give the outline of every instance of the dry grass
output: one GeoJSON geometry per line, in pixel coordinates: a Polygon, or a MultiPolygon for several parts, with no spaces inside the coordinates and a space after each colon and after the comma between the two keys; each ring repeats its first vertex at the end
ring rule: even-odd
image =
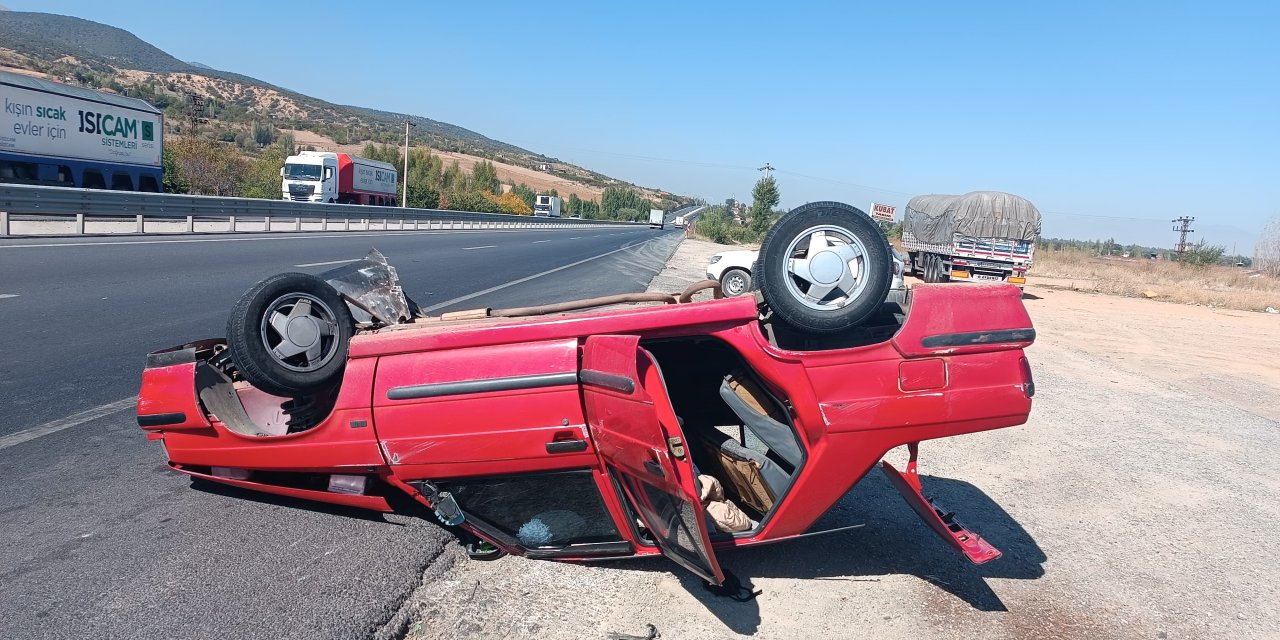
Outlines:
{"type": "Polygon", "coordinates": [[[1256,311],[1262,311],[1269,307],[1280,308],[1280,280],[1255,271],[1221,266],[1196,267],[1169,261],[1094,257],[1078,251],[1037,251],[1031,273],[1033,284],[1061,286],[1129,297],[1147,297],[1151,294],[1164,301],[1256,311]]]}

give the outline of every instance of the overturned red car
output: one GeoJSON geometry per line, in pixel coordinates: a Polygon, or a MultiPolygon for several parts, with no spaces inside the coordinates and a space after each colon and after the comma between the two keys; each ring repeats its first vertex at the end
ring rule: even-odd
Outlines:
{"type": "Polygon", "coordinates": [[[319,276],[284,273],[247,291],[230,316],[227,336],[150,353],[138,402],[138,421],[150,439],[161,440],[173,469],[202,479],[275,494],[387,512],[395,509],[397,493],[428,507],[441,520],[502,551],[537,558],[580,560],[662,553],[714,585],[725,581],[716,551],[800,537],[892,448],[907,445],[912,456],[904,472],[885,463],[882,468],[910,505],[941,538],[976,564],[993,560],[1000,552],[922,494],[915,466],[919,442],[1021,424],[1028,418],[1035,387],[1024,351],[1036,334],[1014,285],[917,285],[902,305],[885,301],[892,266],[887,241],[863,211],[839,203],[815,203],[793,210],[769,232],[756,267],[758,295],[689,303],[691,290],[679,295],[640,294],[522,309],[485,309],[424,318],[400,291],[394,270],[378,255],[319,276]],[[709,515],[709,499],[732,510],[737,525],[709,515]],[[584,311],[580,308],[622,301],[632,305],[584,311]]]}

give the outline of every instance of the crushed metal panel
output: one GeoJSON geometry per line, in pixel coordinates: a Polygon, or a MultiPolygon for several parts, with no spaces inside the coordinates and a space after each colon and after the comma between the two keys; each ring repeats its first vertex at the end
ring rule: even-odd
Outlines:
{"type": "Polygon", "coordinates": [[[354,319],[360,324],[366,324],[375,320],[384,325],[398,324],[413,317],[412,304],[406,297],[398,280],[398,273],[378,250],[373,249],[363,259],[322,273],[317,276],[328,282],[352,307],[354,319]]]}

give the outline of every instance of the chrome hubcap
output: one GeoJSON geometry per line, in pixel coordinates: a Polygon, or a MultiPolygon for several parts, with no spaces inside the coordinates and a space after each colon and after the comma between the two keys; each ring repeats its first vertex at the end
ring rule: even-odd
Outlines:
{"type": "Polygon", "coordinates": [[[305,372],[314,371],[329,362],[336,355],[338,344],[337,316],[330,307],[316,297],[301,293],[291,293],[280,297],[271,303],[264,314],[260,332],[263,344],[281,366],[294,371],[305,372]]]}
{"type": "Polygon", "coordinates": [[[786,247],[788,259],[784,276],[788,291],[803,304],[815,310],[828,311],[840,309],[856,299],[866,287],[867,250],[861,241],[840,227],[829,225],[811,227],[800,234],[786,247]]]}

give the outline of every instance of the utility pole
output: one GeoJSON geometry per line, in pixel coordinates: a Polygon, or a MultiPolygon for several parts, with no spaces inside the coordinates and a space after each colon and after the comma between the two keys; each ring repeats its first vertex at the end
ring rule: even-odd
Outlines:
{"type": "Polygon", "coordinates": [[[1172,222],[1179,225],[1173,228],[1174,232],[1179,232],[1180,238],[1175,250],[1179,261],[1181,261],[1188,246],[1187,240],[1188,234],[1195,232],[1190,227],[1190,223],[1194,221],[1194,217],[1185,216],[1172,220],[1172,222]]]}
{"type": "Polygon", "coordinates": [[[188,125],[188,129],[187,134],[194,138],[196,134],[197,125],[207,123],[208,119],[204,117],[205,115],[205,99],[201,96],[193,92],[187,92],[188,102],[186,112],[186,117],[188,125]]]}
{"type": "Polygon", "coordinates": [[[763,178],[768,180],[771,171],[776,170],[768,162],[762,167],[756,169],[763,172],[763,178]]]}
{"type": "Polygon", "coordinates": [[[417,127],[406,115],[405,127],[404,162],[404,173],[402,199],[402,208],[407,208],[408,167],[409,155],[409,131],[410,127],[417,127]]]}

